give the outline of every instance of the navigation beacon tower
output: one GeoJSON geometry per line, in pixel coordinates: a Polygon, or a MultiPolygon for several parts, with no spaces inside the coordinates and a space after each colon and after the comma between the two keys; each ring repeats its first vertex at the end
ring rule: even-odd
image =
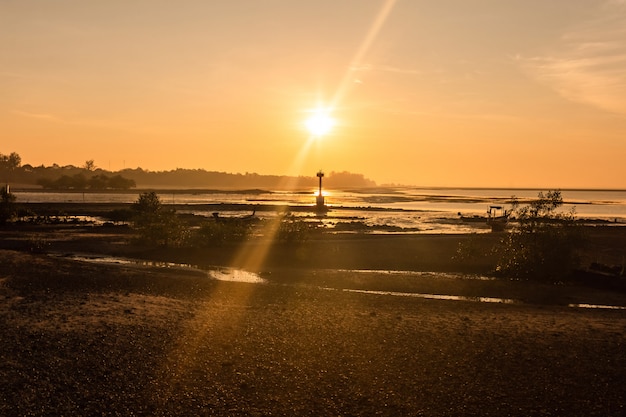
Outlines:
{"type": "Polygon", "coordinates": [[[319,179],[319,191],[317,196],[316,197],[316,207],[318,211],[322,211],[326,210],[326,208],[323,194],[322,193],[322,179],[324,176],[323,170],[322,172],[321,170],[317,172],[317,176],[319,179]]]}

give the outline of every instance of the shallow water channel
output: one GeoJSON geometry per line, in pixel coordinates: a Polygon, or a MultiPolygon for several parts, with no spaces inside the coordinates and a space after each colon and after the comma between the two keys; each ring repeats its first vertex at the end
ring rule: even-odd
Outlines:
{"type": "MultiPolygon", "coordinates": [[[[51,256],[64,258],[82,262],[116,265],[129,265],[141,267],[160,268],[175,270],[188,270],[206,273],[207,277],[214,280],[257,284],[271,284],[268,280],[255,273],[236,268],[214,266],[203,268],[196,265],[188,264],[136,259],[119,257],[79,254],[51,254],[51,256]]],[[[383,296],[405,297],[438,300],[509,304],[525,304],[523,301],[509,298],[470,296],[408,292],[352,289],[346,288],[336,288],[324,286],[316,286],[319,290],[336,291],[383,296]]],[[[567,306],[573,308],[617,310],[626,310],[626,306],[621,306],[583,303],[567,304],[567,306]]],[[[355,273],[406,274],[408,271],[376,271],[369,270],[365,271],[351,271],[355,273]]],[[[451,277],[462,279],[458,274],[437,273],[429,272],[423,275],[432,276],[451,277]]],[[[471,279],[490,279],[485,277],[474,277],[471,279]]],[[[420,274],[415,271],[411,274],[420,274]]]]}

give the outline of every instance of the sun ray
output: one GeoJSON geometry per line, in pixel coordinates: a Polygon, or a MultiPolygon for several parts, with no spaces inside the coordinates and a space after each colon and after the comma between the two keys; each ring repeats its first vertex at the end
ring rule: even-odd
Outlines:
{"type": "Polygon", "coordinates": [[[348,87],[353,85],[354,73],[359,68],[364,57],[383,26],[395,5],[397,0],[386,0],[376,17],[367,34],[356,53],[337,90],[332,100],[330,108],[334,109],[347,93],[348,87]]]}
{"type": "MultiPolygon", "coordinates": [[[[293,161],[290,172],[298,172],[304,160],[309,153],[316,139],[330,132],[336,123],[332,113],[345,96],[354,76],[354,71],[358,67],[389,16],[396,3],[396,0],[386,0],[377,14],[364,39],[360,45],[337,89],[330,104],[326,106],[318,105],[305,122],[305,126],[309,133],[309,140],[305,141],[300,151],[293,161]]],[[[267,223],[262,232],[264,236],[264,242],[243,246],[233,260],[233,264],[252,271],[261,268],[273,243],[280,224],[280,215],[275,220],[267,223]]],[[[283,189],[292,190],[296,187],[293,179],[280,185],[283,189]]]]}

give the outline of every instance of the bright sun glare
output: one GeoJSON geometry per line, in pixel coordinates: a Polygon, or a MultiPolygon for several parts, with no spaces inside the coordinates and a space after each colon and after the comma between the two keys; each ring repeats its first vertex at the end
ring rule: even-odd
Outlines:
{"type": "Polygon", "coordinates": [[[313,114],[305,121],[305,125],[310,134],[315,137],[319,137],[323,136],[327,134],[331,131],[335,124],[335,120],[329,115],[329,111],[325,109],[318,109],[313,112],[313,114]]]}

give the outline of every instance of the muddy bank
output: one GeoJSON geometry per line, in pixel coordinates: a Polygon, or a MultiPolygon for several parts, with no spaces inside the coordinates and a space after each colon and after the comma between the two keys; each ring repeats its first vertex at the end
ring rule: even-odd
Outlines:
{"type": "MultiPolygon", "coordinates": [[[[60,223],[44,225],[29,224],[11,225],[0,228],[0,248],[29,251],[34,249],[73,253],[77,252],[100,253],[193,264],[234,266],[257,270],[285,267],[311,268],[406,270],[475,273],[487,274],[492,272],[496,261],[490,250],[500,244],[503,235],[499,233],[467,234],[405,234],[337,233],[329,232],[315,233],[300,241],[288,242],[274,242],[261,238],[255,238],[243,243],[225,243],[199,248],[164,248],[143,246],[137,243],[133,229],[127,226],[110,224],[102,226],[60,223]],[[461,245],[469,247],[476,256],[468,258],[457,256],[461,245]]],[[[626,242],[626,227],[589,226],[584,228],[587,241],[581,254],[581,268],[588,268],[594,264],[605,267],[609,272],[624,265],[626,242]]]]}

